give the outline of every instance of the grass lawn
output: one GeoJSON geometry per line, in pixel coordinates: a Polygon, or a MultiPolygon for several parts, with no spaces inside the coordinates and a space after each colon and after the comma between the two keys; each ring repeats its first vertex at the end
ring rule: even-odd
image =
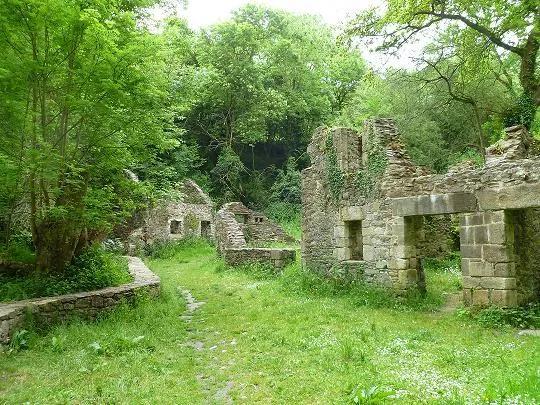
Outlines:
{"type": "Polygon", "coordinates": [[[183,248],[170,259],[148,259],[148,266],[162,277],[163,295],[158,301],[142,301],[136,309],[124,308],[95,323],[75,323],[54,328],[45,335],[30,334],[27,350],[0,354],[0,403],[183,403],[356,403],[441,403],[538,403],[540,399],[540,341],[533,337],[516,337],[514,329],[485,329],[470,320],[458,318],[454,313],[424,312],[405,306],[381,308],[352,294],[332,294],[325,290],[310,289],[302,282],[298,265],[290,266],[282,277],[268,277],[225,269],[210,246],[196,242],[183,248]],[[195,300],[206,303],[191,312],[187,311],[185,290],[190,291],[195,300]]]}

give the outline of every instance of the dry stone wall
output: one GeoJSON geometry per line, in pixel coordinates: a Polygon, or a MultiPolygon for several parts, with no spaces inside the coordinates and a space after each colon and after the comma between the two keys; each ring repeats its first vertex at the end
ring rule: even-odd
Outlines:
{"type": "Polygon", "coordinates": [[[460,216],[460,249],[462,253],[464,299],[467,304],[510,306],[538,299],[540,271],[538,265],[540,217],[540,158],[531,147],[534,143],[523,127],[508,128],[505,140],[488,149],[487,164],[479,168],[466,162],[444,174],[430,174],[427,169],[414,165],[409,158],[392,121],[386,118],[366,121],[362,134],[343,128],[318,128],[308,149],[312,165],[302,172],[303,233],[302,248],[305,267],[320,273],[330,273],[337,267],[354,276],[403,291],[421,284],[421,259],[431,254],[425,246],[439,246],[438,251],[448,239],[448,232],[434,234],[428,226],[433,216],[455,214],[460,216]]]}
{"type": "Polygon", "coordinates": [[[257,245],[272,242],[294,242],[295,240],[284,232],[279,225],[275,224],[262,214],[251,210],[239,202],[232,202],[224,205],[216,214],[216,235],[218,251],[224,258],[227,264],[234,266],[249,262],[267,262],[280,270],[295,259],[295,251],[288,249],[277,249],[256,247],[257,245]]]}
{"type": "Polygon", "coordinates": [[[8,343],[14,331],[23,326],[26,316],[30,315],[34,321],[41,325],[48,325],[68,320],[73,317],[85,319],[91,319],[103,312],[111,310],[127,300],[134,298],[136,294],[144,292],[154,296],[160,295],[160,278],[150,271],[138,257],[128,257],[129,263],[129,271],[133,278],[131,283],[89,292],[84,292],[59,296],[27,300],[4,304],[0,304],[0,345],[8,343]]]}
{"type": "Polygon", "coordinates": [[[295,259],[295,251],[291,249],[252,248],[241,248],[237,249],[226,249],[223,254],[226,264],[232,266],[238,266],[247,263],[267,263],[278,270],[283,268],[289,264],[293,263],[295,259]]]}

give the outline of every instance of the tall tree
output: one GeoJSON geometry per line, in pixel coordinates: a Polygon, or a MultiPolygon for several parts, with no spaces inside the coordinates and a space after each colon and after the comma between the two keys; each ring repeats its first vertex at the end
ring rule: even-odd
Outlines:
{"type": "MultiPolygon", "coordinates": [[[[453,30],[453,41],[457,43],[461,35],[474,34],[479,41],[489,44],[493,52],[514,54],[519,60],[519,81],[522,87],[520,101],[523,119],[529,126],[540,103],[540,77],[538,65],[540,42],[540,4],[534,0],[518,0],[514,1],[498,0],[465,1],[455,0],[428,0],[424,1],[388,0],[385,12],[373,9],[360,15],[352,21],[348,31],[350,35],[379,41],[378,48],[384,50],[394,50],[425,30],[444,27],[455,22],[461,29],[453,30]]],[[[469,55],[471,63],[484,56],[474,52],[469,55]]]]}
{"type": "Polygon", "coordinates": [[[1,164],[11,167],[29,212],[29,221],[37,256],[37,266],[44,271],[61,272],[75,255],[86,246],[106,233],[111,227],[134,202],[129,196],[136,186],[128,183],[123,171],[134,162],[146,158],[154,151],[175,145],[166,142],[162,130],[164,117],[159,110],[166,95],[155,39],[136,23],[142,8],[152,5],[153,0],[137,0],[126,2],[113,2],[97,0],[4,0],[0,12],[0,51],[3,57],[0,67],[0,138],[1,164]]]}
{"type": "Polygon", "coordinates": [[[356,49],[345,49],[337,45],[333,31],[314,17],[297,15],[256,6],[247,6],[234,13],[232,20],[211,27],[201,33],[193,48],[195,59],[193,65],[182,68],[178,77],[177,95],[179,99],[178,120],[187,132],[188,137],[194,137],[203,147],[208,164],[207,171],[212,171],[215,187],[221,194],[228,189],[231,198],[249,199],[255,194],[256,188],[270,190],[263,182],[270,183],[273,178],[266,170],[272,166],[285,166],[288,156],[303,153],[314,129],[326,121],[343,106],[358,84],[365,70],[361,57],[356,49]]]}

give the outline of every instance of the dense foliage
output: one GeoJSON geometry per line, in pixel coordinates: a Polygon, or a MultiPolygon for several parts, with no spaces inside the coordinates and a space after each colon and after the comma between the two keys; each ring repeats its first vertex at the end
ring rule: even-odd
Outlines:
{"type": "MultiPolygon", "coordinates": [[[[364,120],[374,116],[393,117],[414,160],[439,172],[466,158],[481,163],[485,147],[501,137],[504,126],[523,123],[539,136],[538,101],[538,4],[530,1],[388,1],[384,11],[369,10],[352,21],[347,32],[341,33],[314,17],[249,5],[237,10],[229,20],[194,32],[183,19],[169,17],[158,32],[147,29],[145,10],[159,2],[152,0],[110,2],[102,0],[5,0],[0,10],[0,164],[0,255],[25,262],[35,261],[40,270],[60,274],[86,247],[96,244],[131,218],[136,209],[170,192],[184,177],[192,177],[212,194],[217,204],[237,199],[282,221],[297,221],[300,201],[300,170],[309,164],[305,149],[315,128],[321,125],[346,125],[360,128],[364,120]],[[384,73],[371,70],[361,57],[360,46],[372,37],[382,51],[394,50],[416,35],[424,35],[425,49],[416,56],[417,68],[408,70],[385,69],[384,73]]],[[[359,179],[360,186],[369,188],[364,178],[359,179]]]]}

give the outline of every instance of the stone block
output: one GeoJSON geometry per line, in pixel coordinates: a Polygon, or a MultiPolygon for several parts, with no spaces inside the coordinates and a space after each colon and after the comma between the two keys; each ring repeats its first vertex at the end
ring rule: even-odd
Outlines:
{"type": "Polygon", "coordinates": [[[465,224],[466,226],[470,226],[483,225],[484,223],[484,217],[483,213],[473,213],[471,214],[465,214],[464,216],[465,220],[465,224]]]}
{"type": "Polygon", "coordinates": [[[481,259],[482,257],[482,245],[470,244],[461,244],[460,249],[461,257],[464,258],[472,258],[481,259]]]}
{"type": "Polygon", "coordinates": [[[519,209],[540,206],[540,183],[527,183],[500,189],[494,189],[481,191],[477,193],[479,207],[483,210],[519,209]]]}
{"type": "Polygon", "coordinates": [[[418,272],[414,269],[407,269],[405,270],[399,270],[398,273],[398,281],[400,286],[405,287],[413,285],[417,283],[418,277],[418,272]]]}
{"type": "Polygon", "coordinates": [[[392,208],[394,215],[401,216],[410,216],[419,215],[418,197],[406,197],[396,198],[392,199],[392,208]]]}
{"type": "Polygon", "coordinates": [[[476,226],[472,227],[474,230],[474,243],[477,244],[483,244],[488,243],[488,233],[487,226],[481,225],[480,226],[476,226]]]}
{"type": "Polygon", "coordinates": [[[407,259],[394,258],[396,257],[392,258],[391,259],[389,265],[390,269],[404,270],[409,268],[409,260],[407,259]]]}
{"type": "Polygon", "coordinates": [[[494,305],[508,307],[513,307],[517,306],[517,294],[516,290],[492,290],[491,293],[491,303],[494,305]]]}
{"type": "Polygon", "coordinates": [[[468,276],[470,271],[469,270],[471,260],[468,258],[462,258],[461,261],[461,267],[462,275],[464,276],[468,276]]]}
{"type": "Polygon", "coordinates": [[[486,290],[473,290],[472,293],[472,305],[475,306],[488,306],[490,302],[489,301],[489,292],[486,290]]]}
{"type": "Polygon", "coordinates": [[[469,273],[468,275],[472,277],[490,277],[494,275],[494,270],[493,265],[492,263],[484,262],[473,262],[472,260],[469,264],[469,273]]]}
{"type": "Polygon", "coordinates": [[[395,215],[404,216],[431,215],[450,213],[455,213],[476,211],[477,203],[475,195],[471,193],[463,193],[440,194],[433,194],[409,197],[396,198],[392,199],[392,210],[395,215]]]}
{"type": "Polygon", "coordinates": [[[338,247],[347,247],[349,244],[349,239],[347,238],[341,237],[337,237],[339,238],[335,238],[335,246],[338,247]]]}
{"type": "Polygon", "coordinates": [[[351,221],[362,220],[366,217],[363,210],[361,206],[350,206],[348,207],[343,207],[341,210],[341,216],[343,220],[347,221],[351,221]]]}
{"type": "Polygon", "coordinates": [[[346,228],[347,227],[339,225],[341,226],[335,226],[334,229],[334,236],[336,239],[339,238],[345,238],[349,235],[346,235],[346,228]]]}
{"type": "Polygon", "coordinates": [[[363,259],[366,261],[371,261],[375,260],[375,250],[373,246],[371,245],[365,245],[364,243],[363,248],[363,259]]]}
{"type": "Polygon", "coordinates": [[[516,289],[516,278],[494,277],[480,277],[480,287],[487,289],[497,289],[501,290],[516,289]]]}
{"type": "Polygon", "coordinates": [[[516,274],[516,266],[514,262],[511,262],[507,263],[499,263],[495,264],[494,269],[494,275],[497,277],[514,277],[516,274]]]}
{"type": "Polygon", "coordinates": [[[474,289],[480,286],[480,283],[481,277],[477,277],[463,276],[462,279],[462,285],[464,290],[467,289],[474,289]]]}
{"type": "Polygon", "coordinates": [[[377,260],[375,267],[378,269],[384,269],[388,268],[388,261],[386,260],[379,260],[378,262],[377,260]]]}
{"type": "Polygon", "coordinates": [[[487,244],[482,246],[482,258],[486,261],[493,263],[509,262],[511,259],[509,256],[507,247],[503,245],[493,245],[487,244]]]}
{"type": "Polygon", "coordinates": [[[408,258],[412,256],[415,252],[415,247],[410,245],[404,245],[398,244],[400,245],[393,246],[391,255],[398,258],[408,258]]]}
{"type": "Polygon", "coordinates": [[[498,223],[492,223],[487,226],[488,232],[488,240],[490,244],[505,244],[507,241],[507,232],[505,224],[506,223],[500,222],[498,223]]]}
{"type": "Polygon", "coordinates": [[[463,244],[468,245],[473,244],[475,243],[474,236],[474,227],[472,226],[464,226],[460,227],[460,243],[463,244]]]}
{"type": "Polygon", "coordinates": [[[500,210],[496,211],[485,211],[483,214],[484,218],[484,222],[485,224],[504,223],[505,221],[505,214],[504,210],[500,210]]]}
{"type": "Polygon", "coordinates": [[[334,256],[337,261],[340,261],[347,260],[348,256],[347,251],[349,249],[343,248],[338,248],[334,249],[334,256]]]}

